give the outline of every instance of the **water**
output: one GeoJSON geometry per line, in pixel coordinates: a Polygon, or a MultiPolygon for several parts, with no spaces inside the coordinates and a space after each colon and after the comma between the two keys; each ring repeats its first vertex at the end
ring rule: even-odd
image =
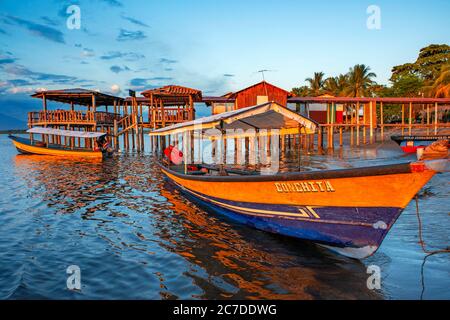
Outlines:
{"type": "MultiPolygon", "coordinates": [[[[309,243],[254,230],[200,210],[182,197],[164,182],[150,155],[121,155],[103,162],[72,161],[48,157],[19,155],[5,135],[0,135],[0,299],[232,299],[421,299],[450,299],[450,254],[430,256],[422,269],[424,255],[419,245],[414,203],[409,204],[375,255],[361,262],[336,255],[309,243]],[[78,265],[81,269],[81,291],[69,291],[66,285],[68,265],[78,265]],[[368,265],[379,265],[382,274],[380,290],[369,290],[366,286],[368,265]]],[[[449,245],[450,218],[449,213],[449,173],[435,175],[421,193],[420,205],[424,227],[424,237],[429,248],[442,248],[449,245]]],[[[312,169],[319,169],[399,162],[411,159],[389,143],[380,146],[336,153],[333,157],[316,155],[302,157],[303,166],[312,169]]]]}

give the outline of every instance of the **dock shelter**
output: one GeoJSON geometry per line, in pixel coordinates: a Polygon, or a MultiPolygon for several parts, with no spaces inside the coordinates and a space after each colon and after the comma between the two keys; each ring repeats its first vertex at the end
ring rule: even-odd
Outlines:
{"type": "Polygon", "coordinates": [[[229,140],[234,140],[234,153],[232,157],[234,163],[257,163],[257,155],[263,153],[270,154],[274,151],[278,152],[278,147],[281,141],[281,149],[284,149],[284,136],[289,135],[297,135],[300,142],[302,137],[314,134],[318,126],[316,122],[304,116],[298,114],[275,102],[268,102],[261,104],[218,114],[154,130],[149,133],[152,139],[153,150],[160,155],[169,146],[181,145],[185,164],[194,163],[196,158],[198,162],[203,162],[203,154],[195,154],[194,146],[201,146],[204,139],[210,140],[213,145],[212,150],[214,154],[218,151],[220,155],[219,164],[230,163],[228,156],[230,153],[227,146],[229,140]],[[241,159],[243,146],[246,155],[241,159]]]}

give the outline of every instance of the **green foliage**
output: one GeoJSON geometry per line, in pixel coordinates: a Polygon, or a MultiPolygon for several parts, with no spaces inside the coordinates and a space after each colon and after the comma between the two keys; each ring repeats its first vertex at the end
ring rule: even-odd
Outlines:
{"type": "Polygon", "coordinates": [[[408,97],[421,97],[424,93],[422,89],[424,86],[424,81],[418,76],[414,74],[407,74],[398,77],[393,81],[392,90],[393,96],[408,97]]]}
{"type": "Polygon", "coordinates": [[[309,84],[309,94],[313,96],[319,96],[323,93],[324,77],[324,73],[322,72],[315,72],[313,78],[309,78],[305,79],[309,84]]]}
{"type": "Polygon", "coordinates": [[[393,67],[391,81],[396,82],[398,78],[410,75],[416,76],[423,80],[432,82],[439,76],[442,66],[450,62],[450,46],[445,44],[440,45],[432,44],[420,50],[417,60],[413,63],[408,63],[393,67]]]}
{"type": "Polygon", "coordinates": [[[376,77],[376,73],[370,72],[370,67],[363,64],[357,64],[349,70],[347,76],[348,80],[346,88],[344,90],[345,96],[352,97],[361,97],[370,96],[370,92],[369,90],[374,83],[372,78],[376,77]]]}
{"type": "Polygon", "coordinates": [[[292,88],[291,92],[297,96],[301,97],[305,97],[309,96],[309,87],[307,86],[300,86],[302,87],[298,87],[292,88]]]}

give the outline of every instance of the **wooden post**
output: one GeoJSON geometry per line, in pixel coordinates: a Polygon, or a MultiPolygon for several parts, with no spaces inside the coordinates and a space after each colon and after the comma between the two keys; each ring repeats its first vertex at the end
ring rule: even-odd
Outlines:
{"type": "Polygon", "coordinates": [[[367,140],[366,142],[366,126],[367,122],[366,111],[366,104],[363,104],[363,144],[366,144],[367,140]]]}
{"type": "Polygon", "coordinates": [[[373,114],[374,106],[376,110],[376,101],[370,101],[369,106],[369,114],[370,112],[369,119],[370,123],[369,126],[370,130],[369,131],[370,140],[370,144],[373,144],[374,143],[373,120],[373,114]],[[374,105],[375,103],[375,107],[374,105]]]}
{"type": "Polygon", "coordinates": [[[358,100],[357,104],[356,119],[356,145],[359,146],[360,144],[360,129],[359,125],[360,121],[359,116],[360,107],[360,103],[358,100]]]}
{"type": "Polygon", "coordinates": [[[404,134],[404,124],[405,124],[404,120],[405,108],[404,104],[402,104],[402,112],[401,127],[402,127],[401,130],[403,136],[404,134]]]}
{"type": "Polygon", "coordinates": [[[383,107],[383,103],[381,100],[380,105],[380,117],[381,133],[381,141],[384,141],[384,118],[383,107]]]}
{"type": "Polygon", "coordinates": [[[113,137],[114,141],[114,148],[117,152],[118,148],[118,125],[117,120],[114,120],[114,127],[113,131],[114,139],[113,137]]]}
{"type": "MultiPolygon", "coordinates": [[[[141,150],[141,146],[140,148],[141,143],[140,140],[140,133],[139,131],[140,129],[138,121],[138,115],[136,112],[134,115],[135,128],[136,138],[137,151],[140,152],[141,150]]],[[[136,110],[137,112],[137,108],[136,106],[136,110]]]]}
{"type": "Polygon", "coordinates": [[[435,102],[435,127],[434,134],[437,135],[438,129],[438,104],[439,103],[435,102]]]}
{"type": "Polygon", "coordinates": [[[165,127],[166,125],[166,120],[164,108],[164,104],[161,98],[160,100],[159,98],[160,102],[161,115],[162,119],[162,127],[165,127]]]}
{"type": "Polygon", "coordinates": [[[245,165],[248,165],[250,162],[250,157],[249,159],[250,153],[250,137],[245,137],[244,140],[244,153],[245,151],[244,157],[245,165]]]}
{"type": "Polygon", "coordinates": [[[341,148],[343,145],[343,129],[341,125],[339,128],[339,144],[341,148]]]}
{"type": "MultiPolygon", "coordinates": [[[[352,103],[350,106],[351,113],[350,116],[350,145],[353,146],[354,144],[354,109],[355,109],[352,103]]],[[[348,114],[347,117],[345,118],[348,118],[348,114]]]]}
{"type": "Polygon", "coordinates": [[[323,150],[323,127],[319,125],[318,132],[318,149],[319,151],[323,150]]]}
{"type": "Polygon", "coordinates": [[[412,133],[412,102],[410,102],[409,107],[409,123],[408,132],[411,137],[412,133]]]}

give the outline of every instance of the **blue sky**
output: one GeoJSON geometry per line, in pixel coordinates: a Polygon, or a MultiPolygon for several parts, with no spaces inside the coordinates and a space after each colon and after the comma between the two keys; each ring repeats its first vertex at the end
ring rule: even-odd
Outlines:
{"type": "Polygon", "coordinates": [[[39,88],[85,87],[125,95],[129,88],[139,90],[169,84],[178,84],[201,89],[205,95],[221,94],[250,85],[261,80],[260,69],[268,69],[266,80],[287,89],[304,84],[304,80],[316,71],[323,71],[328,76],[347,72],[350,66],[360,63],[368,64],[376,74],[378,83],[387,84],[392,66],[415,60],[420,48],[433,43],[450,43],[450,0],[413,1],[358,0],[332,1],[279,1],[271,0],[221,1],[169,0],[165,1],[85,0],[58,0],[34,1],[0,0],[0,100],[13,102],[39,88]],[[66,7],[77,4],[81,10],[81,29],[72,31],[66,27],[66,7]],[[368,6],[374,4],[381,8],[381,30],[369,30],[366,26],[368,6]]]}

